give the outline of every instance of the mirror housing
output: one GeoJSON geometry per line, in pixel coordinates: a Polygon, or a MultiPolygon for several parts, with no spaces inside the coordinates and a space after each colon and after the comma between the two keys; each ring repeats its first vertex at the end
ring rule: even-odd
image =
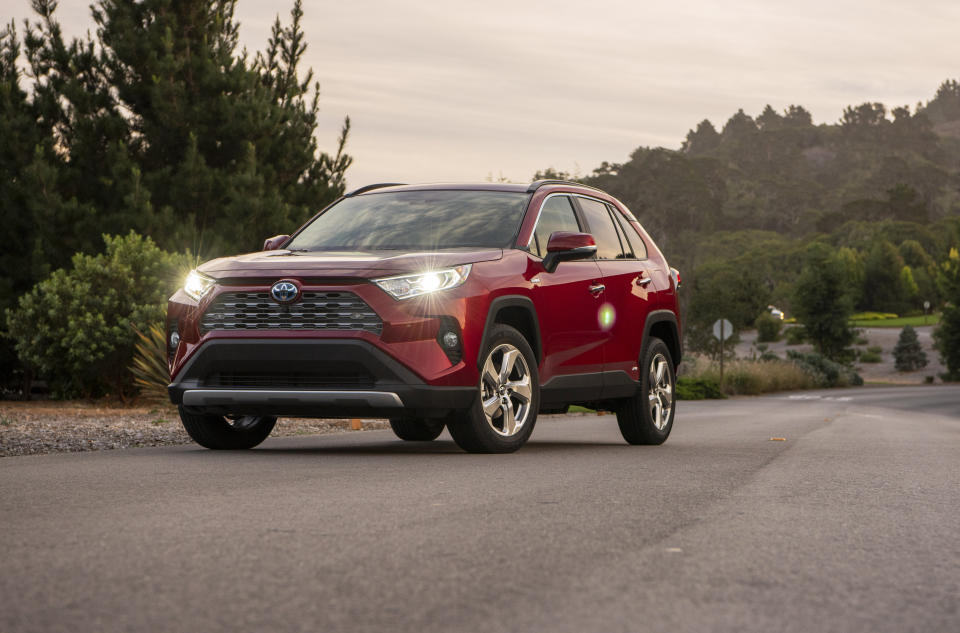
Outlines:
{"type": "Polygon", "coordinates": [[[597,249],[595,241],[592,234],[568,232],[554,232],[549,237],[546,256],[542,259],[544,268],[547,272],[554,272],[561,261],[569,261],[585,259],[595,256],[597,249]]]}
{"type": "Polygon", "coordinates": [[[276,250],[280,248],[290,237],[289,235],[278,235],[273,237],[266,239],[263,246],[263,251],[267,251],[276,250]]]}

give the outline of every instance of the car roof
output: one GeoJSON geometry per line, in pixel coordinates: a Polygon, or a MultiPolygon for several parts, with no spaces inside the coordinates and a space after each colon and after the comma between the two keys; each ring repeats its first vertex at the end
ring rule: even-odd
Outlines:
{"type": "Polygon", "coordinates": [[[597,192],[602,191],[590,186],[573,182],[558,180],[540,180],[529,183],[486,182],[478,183],[435,183],[417,184],[381,183],[368,185],[346,193],[344,197],[349,197],[371,193],[410,191],[444,190],[489,191],[524,193],[532,193],[543,186],[560,186],[566,188],[597,192]]]}

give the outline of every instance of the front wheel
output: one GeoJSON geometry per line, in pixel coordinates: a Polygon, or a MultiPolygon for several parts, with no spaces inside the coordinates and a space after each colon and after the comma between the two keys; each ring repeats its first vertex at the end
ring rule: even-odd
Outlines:
{"type": "Polygon", "coordinates": [[[253,448],[265,440],[270,434],[276,423],[276,417],[256,416],[222,416],[210,414],[194,414],[180,406],[179,411],[182,423],[189,436],[197,443],[205,448],[217,450],[240,450],[253,448]]]}
{"type": "Polygon", "coordinates": [[[623,437],[629,444],[640,445],[660,445],[667,439],[671,431],[675,412],[675,374],[670,352],[666,344],[659,338],[651,337],[641,360],[642,371],[640,388],[634,396],[624,401],[617,410],[617,420],[623,437]]]}
{"type": "Polygon", "coordinates": [[[519,331],[507,325],[499,324],[494,327],[483,353],[483,362],[475,402],[468,410],[460,412],[448,423],[448,429],[456,443],[465,451],[479,453],[509,453],[517,450],[527,441],[533,429],[539,408],[539,379],[536,361],[530,345],[519,331]]]}

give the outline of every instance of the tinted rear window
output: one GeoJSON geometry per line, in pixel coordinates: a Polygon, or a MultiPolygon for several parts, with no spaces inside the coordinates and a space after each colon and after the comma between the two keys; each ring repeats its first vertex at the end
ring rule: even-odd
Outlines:
{"type": "Polygon", "coordinates": [[[426,250],[462,247],[508,247],[515,237],[528,200],[528,194],[511,192],[471,191],[440,191],[432,190],[370,194],[346,198],[329,209],[310,224],[289,244],[287,248],[322,251],[327,250],[426,250]]]}

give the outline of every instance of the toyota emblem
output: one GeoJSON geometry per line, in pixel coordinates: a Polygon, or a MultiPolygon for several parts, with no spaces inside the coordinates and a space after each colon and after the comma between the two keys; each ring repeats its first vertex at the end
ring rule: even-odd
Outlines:
{"type": "Polygon", "coordinates": [[[299,294],[299,289],[295,284],[289,281],[277,281],[272,287],[270,293],[275,300],[280,303],[289,303],[295,301],[299,294]]]}

